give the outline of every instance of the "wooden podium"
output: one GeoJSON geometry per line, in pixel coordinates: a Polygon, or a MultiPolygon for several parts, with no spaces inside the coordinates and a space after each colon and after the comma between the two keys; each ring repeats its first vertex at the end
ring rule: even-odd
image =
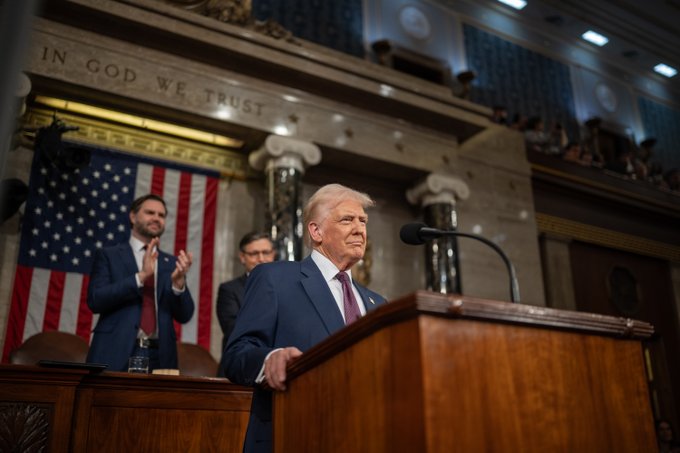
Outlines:
{"type": "Polygon", "coordinates": [[[274,394],[274,452],[586,452],[656,452],[655,432],[640,341],[654,333],[652,325],[628,319],[424,292],[418,292],[381,307],[307,352],[289,367],[288,391],[274,394]]]}

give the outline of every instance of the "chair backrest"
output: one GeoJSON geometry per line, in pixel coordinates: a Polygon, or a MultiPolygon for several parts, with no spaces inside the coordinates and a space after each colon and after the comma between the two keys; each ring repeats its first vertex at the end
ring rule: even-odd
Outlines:
{"type": "Polygon", "coordinates": [[[217,362],[207,350],[200,346],[195,344],[177,342],[178,358],[178,365],[181,375],[189,376],[216,377],[217,373],[217,362]]]}
{"type": "Polygon", "coordinates": [[[25,341],[17,348],[10,353],[10,363],[15,364],[30,365],[34,365],[41,360],[49,360],[85,363],[89,347],[88,343],[83,338],[71,333],[56,331],[45,331],[32,336],[25,341]]]}

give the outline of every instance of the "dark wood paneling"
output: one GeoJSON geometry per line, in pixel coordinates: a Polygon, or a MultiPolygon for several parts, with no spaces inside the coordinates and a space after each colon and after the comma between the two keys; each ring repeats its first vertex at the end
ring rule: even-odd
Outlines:
{"type": "Polygon", "coordinates": [[[223,379],[215,379],[167,376],[140,376],[123,373],[107,373],[100,376],[89,376],[80,387],[76,415],[77,419],[74,441],[74,452],[169,451],[182,452],[237,452],[241,450],[250,411],[251,389],[234,385],[223,379]]]}
{"type": "Polygon", "coordinates": [[[95,376],[81,370],[71,371],[20,365],[0,365],[0,451],[103,452],[218,452],[237,453],[241,451],[249,416],[251,390],[217,378],[194,378],[181,376],[131,375],[124,373],[103,373],[95,376]],[[31,449],[24,439],[30,434],[38,438],[38,449],[31,449]]]}
{"type": "Polygon", "coordinates": [[[675,401],[669,401],[671,392],[663,392],[661,404],[662,414],[666,416],[676,408],[680,408],[680,363],[677,359],[680,355],[680,337],[678,333],[678,316],[674,307],[674,299],[669,265],[666,261],[596,246],[574,241],[570,246],[573,282],[577,307],[581,310],[616,316],[631,316],[652,323],[655,327],[656,334],[651,347],[657,354],[653,357],[656,369],[661,371],[653,374],[661,388],[671,388],[675,401]],[[619,308],[613,299],[608,281],[610,273],[614,267],[628,269],[637,283],[638,306],[633,312],[619,308]],[[666,366],[668,370],[668,382],[663,382],[666,366]],[[661,341],[663,345],[653,345],[661,341]]]}

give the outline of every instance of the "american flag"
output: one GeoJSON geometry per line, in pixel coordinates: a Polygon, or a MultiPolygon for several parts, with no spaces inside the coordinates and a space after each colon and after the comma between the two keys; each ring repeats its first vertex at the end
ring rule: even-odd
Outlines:
{"type": "Polygon", "coordinates": [[[32,165],[28,198],[22,225],[20,248],[2,360],[6,364],[10,352],[28,338],[42,331],[56,330],[75,333],[88,341],[97,318],[89,309],[86,302],[89,275],[95,250],[128,241],[130,234],[128,207],[136,197],[149,193],[158,194],[165,199],[168,209],[165,232],[161,238],[160,249],[175,255],[183,249],[193,253],[193,264],[187,277],[187,283],[196,305],[194,316],[187,324],[175,325],[180,341],[200,344],[209,350],[212,309],[214,242],[218,177],[216,173],[102,149],[88,148],[92,154],[88,167],[64,172],[44,160],[37,151],[32,165]]]}

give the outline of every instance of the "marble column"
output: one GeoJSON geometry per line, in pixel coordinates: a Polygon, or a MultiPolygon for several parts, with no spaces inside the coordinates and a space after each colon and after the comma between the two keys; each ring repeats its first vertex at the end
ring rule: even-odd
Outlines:
{"type": "MultiPolygon", "coordinates": [[[[422,207],[424,222],[430,227],[443,230],[453,231],[457,229],[456,201],[460,199],[464,200],[469,197],[469,189],[466,183],[453,175],[430,174],[425,180],[407,191],[406,195],[409,202],[422,207]]],[[[458,262],[459,262],[457,241],[455,237],[450,236],[433,240],[425,244],[425,252],[426,258],[425,265],[427,289],[444,294],[458,293],[462,292],[458,262]]]]}
{"type": "Polygon", "coordinates": [[[254,169],[265,172],[267,193],[266,218],[266,227],[274,242],[278,260],[296,261],[302,258],[303,235],[302,208],[300,199],[302,178],[307,167],[318,164],[321,160],[321,153],[319,147],[312,143],[281,136],[269,135],[260,149],[250,154],[249,163],[254,169]]]}

